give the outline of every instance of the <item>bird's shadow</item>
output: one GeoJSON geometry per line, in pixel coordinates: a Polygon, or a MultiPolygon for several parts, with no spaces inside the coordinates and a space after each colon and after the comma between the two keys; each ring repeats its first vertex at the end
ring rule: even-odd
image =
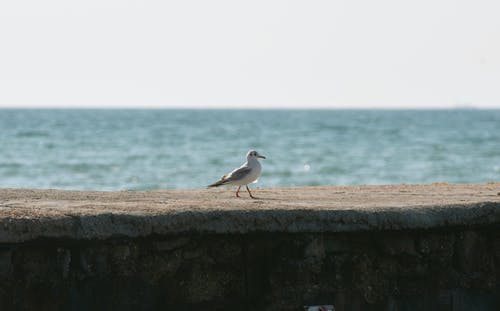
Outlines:
{"type": "MultiPolygon", "coordinates": [[[[277,198],[261,197],[256,197],[254,196],[253,198],[249,198],[247,199],[251,199],[253,202],[266,201],[274,201],[278,200],[277,198]]],[[[246,198],[242,198],[245,199],[246,199],[246,198]]]]}

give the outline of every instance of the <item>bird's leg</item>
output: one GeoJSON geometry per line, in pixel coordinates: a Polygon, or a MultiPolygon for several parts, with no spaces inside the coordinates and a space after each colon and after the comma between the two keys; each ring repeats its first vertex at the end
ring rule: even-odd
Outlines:
{"type": "Polygon", "coordinates": [[[254,196],[252,195],[248,186],[247,184],[246,187],[246,188],[251,198],[255,198],[256,197],[252,197],[254,196]]]}
{"type": "Polygon", "coordinates": [[[236,192],[236,197],[240,197],[239,194],[239,193],[241,186],[239,186],[236,192]]]}

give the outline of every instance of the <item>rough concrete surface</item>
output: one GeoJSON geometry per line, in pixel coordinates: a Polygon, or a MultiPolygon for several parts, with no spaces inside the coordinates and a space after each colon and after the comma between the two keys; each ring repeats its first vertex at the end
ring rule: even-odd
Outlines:
{"type": "Polygon", "coordinates": [[[480,185],[450,185],[446,184],[416,185],[254,189],[255,199],[234,197],[234,189],[137,192],[88,192],[45,190],[0,190],[0,310],[250,310],[288,311],[303,310],[304,305],[333,304],[336,311],[406,311],[429,310],[463,311],[467,310],[500,311],[500,182],[480,185]]]}
{"type": "Polygon", "coordinates": [[[456,226],[500,224],[500,183],[491,183],[479,185],[456,185],[438,183],[427,185],[352,186],[342,187],[313,187],[254,189],[255,200],[248,197],[236,198],[232,189],[176,190],[141,192],[124,191],[114,192],[7,189],[0,190],[0,243],[14,243],[44,238],[105,239],[113,237],[139,237],[154,234],[278,232],[285,233],[310,232],[352,232],[376,230],[421,229],[456,226]]]}

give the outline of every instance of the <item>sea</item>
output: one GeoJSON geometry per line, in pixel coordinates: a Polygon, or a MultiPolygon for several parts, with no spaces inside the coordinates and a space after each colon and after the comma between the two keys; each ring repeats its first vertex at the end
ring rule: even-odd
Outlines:
{"type": "Polygon", "coordinates": [[[0,188],[22,188],[92,190],[106,190],[202,189],[245,161],[245,154],[252,148],[267,157],[262,163],[264,172],[255,187],[279,187],[333,185],[417,184],[438,182],[459,183],[484,183],[500,180],[500,110],[451,109],[447,110],[238,110],[68,109],[0,109],[0,188]]]}

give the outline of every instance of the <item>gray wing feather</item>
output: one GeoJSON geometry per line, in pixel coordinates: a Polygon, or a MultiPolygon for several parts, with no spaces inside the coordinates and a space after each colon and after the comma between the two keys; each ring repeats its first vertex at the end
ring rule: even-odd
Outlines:
{"type": "Polygon", "coordinates": [[[228,182],[243,179],[251,170],[251,168],[247,167],[241,167],[237,169],[236,169],[229,174],[224,176],[218,181],[208,186],[209,187],[217,187],[223,185],[228,182]]]}
{"type": "Polygon", "coordinates": [[[242,179],[249,173],[250,173],[251,169],[250,167],[241,167],[231,172],[231,173],[229,177],[224,180],[230,181],[234,181],[242,179]]]}

